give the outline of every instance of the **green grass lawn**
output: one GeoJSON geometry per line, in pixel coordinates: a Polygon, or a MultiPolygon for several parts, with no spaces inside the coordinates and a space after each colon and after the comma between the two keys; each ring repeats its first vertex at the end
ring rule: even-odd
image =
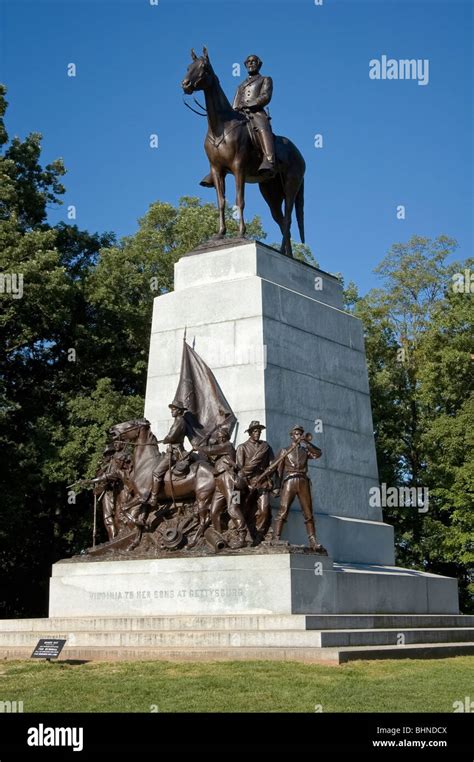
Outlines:
{"type": "Polygon", "coordinates": [[[24,712],[223,712],[314,712],[319,704],[323,712],[438,712],[453,712],[453,702],[474,695],[474,657],[462,656],[437,660],[393,660],[349,663],[338,667],[290,662],[238,662],[178,663],[154,661],[72,664],[57,662],[4,661],[0,666],[0,701],[23,701],[24,712]]]}

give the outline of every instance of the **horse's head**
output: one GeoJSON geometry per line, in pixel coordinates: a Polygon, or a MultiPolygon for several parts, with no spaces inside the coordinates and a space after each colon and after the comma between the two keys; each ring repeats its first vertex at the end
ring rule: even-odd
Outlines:
{"type": "Polygon", "coordinates": [[[198,57],[192,48],[191,52],[192,62],[188,67],[185,77],[181,83],[184,93],[188,95],[199,90],[206,90],[210,83],[214,74],[209,59],[207,48],[203,47],[203,56],[198,57]]]}
{"type": "Polygon", "coordinates": [[[114,440],[125,441],[133,441],[137,439],[141,431],[144,427],[150,429],[150,422],[146,419],[134,419],[129,421],[114,425],[110,428],[108,433],[111,435],[114,440]]]}

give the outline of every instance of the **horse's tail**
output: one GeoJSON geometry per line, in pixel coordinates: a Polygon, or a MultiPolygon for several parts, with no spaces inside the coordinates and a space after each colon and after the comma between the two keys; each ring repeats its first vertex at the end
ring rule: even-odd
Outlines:
{"type": "Polygon", "coordinates": [[[303,178],[296,197],[295,202],[295,208],[296,216],[301,242],[305,244],[304,223],[304,178],[303,178]]]}

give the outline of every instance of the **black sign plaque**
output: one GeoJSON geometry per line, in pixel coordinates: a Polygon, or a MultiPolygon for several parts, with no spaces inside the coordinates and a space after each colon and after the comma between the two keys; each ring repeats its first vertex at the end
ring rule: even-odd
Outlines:
{"type": "Polygon", "coordinates": [[[47,659],[58,658],[66,642],[66,639],[57,639],[42,638],[38,642],[30,658],[43,658],[47,659]]]}

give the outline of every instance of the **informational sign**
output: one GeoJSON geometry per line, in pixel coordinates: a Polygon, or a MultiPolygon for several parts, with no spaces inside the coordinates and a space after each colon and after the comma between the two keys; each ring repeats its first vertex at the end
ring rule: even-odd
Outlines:
{"type": "Polygon", "coordinates": [[[47,659],[58,658],[66,642],[66,639],[47,639],[42,638],[38,642],[30,658],[42,658],[47,659]]]}

